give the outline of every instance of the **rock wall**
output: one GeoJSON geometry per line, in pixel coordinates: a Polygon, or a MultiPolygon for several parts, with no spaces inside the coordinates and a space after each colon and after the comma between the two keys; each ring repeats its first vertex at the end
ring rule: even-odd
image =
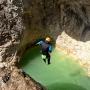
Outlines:
{"type": "Polygon", "coordinates": [[[70,0],[72,1],[66,0],[48,0],[50,1],[46,0],[30,0],[32,1],[27,0],[23,0],[24,10],[23,16],[23,20],[25,27],[26,28],[24,37],[23,42],[27,44],[27,43],[35,41],[37,38],[46,37],[47,35],[52,37],[54,40],[55,41],[58,35],[62,33],[62,31],[64,31],[70,36],[78,40],[80,40],[80,38],[82,34],[84,27],[88,24],[88,20],[86,11],[85,4],[86,1],[85,0],[81,1],[83,0],[76,1],[78,0],[70,0]],[[32,36],[32,38],[29,37],[32,36]]]}
{"type": "Polygon", "coordinates": [[[23,10],[22,5],[22,1],[20,0],[0,0],[0,90],[44,90],[39,83],[36,83],[32,78],[27,75],[21,70],[16,67],[16,63],[17,63],[19,59],[19,55],[17,53],[18,50],[20,45],[21,40],[23,36],[24,26],[23,28],[22,19],[22,14],[23,10]]]}
{"type": "MultiPolygon", "coordinates": [[[[90,76],[90,40],[86,42],[78,41],[74,39],[64,32],[59,36],[58,37],[56,41],[56,49],[64,52],[64,53],[73,57],[77,60],[79,64],[85,68],[88,74],[86,75],[90,76]]],[[[90,37],[90,32],[89,35],[90,37]]]]}
{"type": "Polygon", "coordinates": [[[17,52],[18,47],[20,43],[20,40],[22,36],[21,36],[23,28],[21,21],[22,23],[21,13],[22,15],[22,9],[21,5],[22,5],[19,1],[18,4],[12,0],[1,0],[0,3],[0,60],[1,62],[5,62],[8,61],[10,63],[13,59],[17,58],[15,56],[17,52]]]}
{"type": "MultiPolygon", "coordinates": [[[[88,76],[90,76],[90,1],[88,0],[85,1],[85,0],[84,1],[84,5],[86,9],[86,15],[88,19],[87,23],[88,21],[88,23],[84,25],[80,25],[80,26],[79,28],[75,27],[74,29],[77,29],[76,32],[70,32],[70,28],[68,33],[64,31],[60,34],[62,35],[59,35],[56,41],[56,47],[57,49],[65,52],[66,54],[71,55],[78,59],[78,61],[84,68],[85,66],[86,71],[88,72],[88,76]],[[74,33],[76,38],[72,37],[72,35],[69,35],[73,33],[74,33]],[[77,38],[79,39],[76,39],[77,38]]],[[[68,28],[65,29],[68,30],[68,28]]]]}
{"type": "Polygon", "coordinates": [[[85,42],[79,41],[76,40],[71,37],[64,32],[59,36],[58,37],[56,43],[57,47],[59,48],[59,47],[66,50],[67,54],[71,54],[70,53],[76,56],[76,57],[84,62],[89,62],[90,64],[90,41],[85,42]]]}

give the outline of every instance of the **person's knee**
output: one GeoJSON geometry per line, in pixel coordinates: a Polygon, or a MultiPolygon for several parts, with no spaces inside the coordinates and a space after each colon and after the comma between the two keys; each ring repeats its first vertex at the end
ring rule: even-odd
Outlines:
{"type": "Polygon", "coordinates": [[[46,59],[46,55],[42,55],[42,59],[46,59]]]}

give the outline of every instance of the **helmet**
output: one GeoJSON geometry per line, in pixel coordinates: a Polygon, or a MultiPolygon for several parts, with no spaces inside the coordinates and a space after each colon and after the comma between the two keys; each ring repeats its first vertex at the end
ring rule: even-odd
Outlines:
{"type": "Polygon", "coordinates": [[[51,40],[51,38],[50,37],[46,37],[45,41],[46,40],[48,42],[52,41],[51,40]]]}

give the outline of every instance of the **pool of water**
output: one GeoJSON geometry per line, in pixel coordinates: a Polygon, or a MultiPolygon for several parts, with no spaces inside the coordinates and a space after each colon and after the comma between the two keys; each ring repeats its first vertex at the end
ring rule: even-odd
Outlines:
{"type": "Polygon", "coordinates": [[[39,48],[35,47],[36,48],[33,48],[27,51],[23,57],[20,63],[20,65],[24,71],[30,75],[30,76],[43,85],[48,89],[46,90],[90,90],[90,78],[86,76],[86,74],[85,70],[81,67],[80,66],[77,62],[68,56],[67,56],[60,52],[56,50],[53,50],[52,54],[50,55],[52,56],[51,59],[51,64],[49,65],[45,64],[41,58],[41,56],[39,48]]]}

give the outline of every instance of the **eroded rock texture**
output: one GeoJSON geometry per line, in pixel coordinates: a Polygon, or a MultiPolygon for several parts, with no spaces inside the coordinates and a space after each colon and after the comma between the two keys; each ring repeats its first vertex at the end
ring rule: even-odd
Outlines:
{"type": "Polygon", "coordinates": [[[35,41],[35,39],[47,36],[47,35],[52,37],[55,41],[57,37],[57,36],[61,34],[64,31],[70,36],[73,38],[77,39],[75,40],[80,40],[82,36],[82,33],[84,29],[88,23],[89,22],[88,19],[85,4],[86,6],[85,2],[87,1],[83,0],[78,0],[80,1],[74,0],[48,0],[50,1],[46,0],[37,0],[39,1],[35,0],[23,0],[24,10],[23,16],[25,27],[26,25],[26,31],[24,37],[24,41],[23,39],[24,44],[27,44],[29,42],[35,41]],[[30,37],[31,35],[32,37],[32,38],[30,37]]]}
{"type": "MultiPolygon", "coordinates": [[[[67,28],[66,26],[64,27],[62,27],[66,30],[62,32],[58,37],[56,41],[56,48],[60,50],[65,52],[67,55],[71,55],[78,59],[78,62],[84,67],[85,67],[86,70],[88,74],[89,77],[90,75],[90,1],[88,0],[84,0],[83,2],[83,6],[85,7],[83,7],[80,5],[76,7],[77,10],[76,13],[78,16],[79,23],[76,19],[78,18],[76,16],[74,20],[73,16],[70,22],[72,23],[68,24],[67,28]],[[81,10],[80,11],[80,12],[77,11],[81,10]],[[81,13],[83,14],[80,14],[81,13]],[[78,25],[75,25],[76,24],[78,25]]],[[[75,8],[75,7],[73,8],[74,10],[75,8]]]]}
{"type": "Polygon", "coordinates": [[[0,61],[3,62],[7,62],[5,61],[11,62],[13,58],[14,57],[15,57],[20,41],[23,28],[21,23],[22,21],[21,17],[22,11],[22,6],[21,8],[22,4],[20,2],[19,5],[15,2],[12,0],[1,0],[0,3],[0,61]]]}
{"type": "Polygon", "coordinates": [[[0,0],[0,90],[45,90],[40,86],[41,85],[37,83],[27,75],[16,67],[15,66],[19,59],[19,55],[18,57],[17,53],[20,43],[22,36],[23,31],[22,18],[22,11],[23,13],[22,5],[22,1],[18,0],[0,0]]]}

